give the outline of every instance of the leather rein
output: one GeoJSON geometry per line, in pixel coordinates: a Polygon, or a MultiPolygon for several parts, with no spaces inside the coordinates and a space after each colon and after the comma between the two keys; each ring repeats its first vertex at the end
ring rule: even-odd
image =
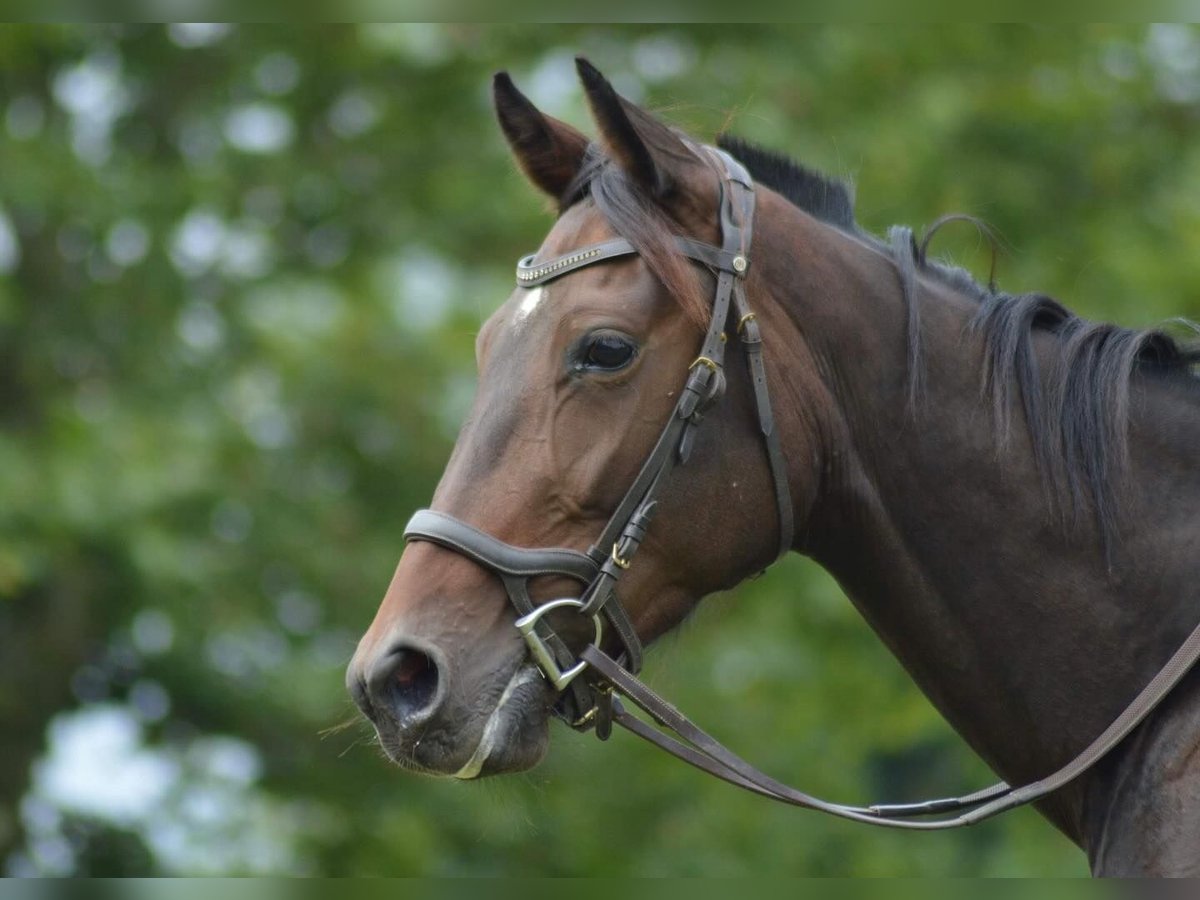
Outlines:
{"type": "MultiPolygon", "coordinates": [[[[1118,718],[1073,760],[1046,777],[1017,789],[1003,782],[969,795],[910,804],[853,806],[823,801],[769,777],[727,749],[636,678],[643,656],[641,642],[615,590],[644,540],[658,503],[658,493],[675,468],[688,462],[702,418],[725,394],[724,358],[728,324],[744,347],[778,512],[780,557],[791,549],[794,521],[785,463],[774,423],[763,360],[761,330],[745,296],[755,199],[753,183],[744,166],[722,150],[706,146],[695,151],[720,173],[721,247],[677,235],[678,251],[716,274],[711,320],[673,412],[637,476],[596,541],[585,553],[565,548],[519,549],[448,514],[427,509],[416,512],[405,528],[405,541],[428,541],[460,553],[499,576],[519,617],[515,623],[541,673],[555,686],[568,723],[578,730],[593,729],[605,741],[615,723],[688,763],[734,785],[777,801],[872,825],[919,830],[947,829],[973,824],[1048,795],[1086,772],[1148,716],[1200,657],[1200,625],[1118,718]],[[593,622],[594,639],[576,656],[544,618],[552,611],[570,608],[593,622]],[[535,606],[528,591],[530,579],[549,575],[566,576],[583,585],[579,598],[563,598],[535,606]],[[606,622],[623,648],[617,660],[600,649],[606,622]],[[627,712],[616,694],[645,712],[658,728],[627,712]]],[[[539,286],[586,266],[639,253],[629,240],[614,238],[541,263],[527,255],[517,265],[517,284],[525,289],[539,286]]]]}

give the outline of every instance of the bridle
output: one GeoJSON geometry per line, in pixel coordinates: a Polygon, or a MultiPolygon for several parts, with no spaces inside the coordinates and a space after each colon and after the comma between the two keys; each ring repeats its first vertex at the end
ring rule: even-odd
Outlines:
{"type": "MultiPolygon", "coordinates": [[[[521,617],[517,624],[538,666],[559,691],[568,690],[572,726],[587,729],[598,712],[592,689],[575,678],[586,668],[542,618],[555,609],[572,607],[595,623],[596,645],[606,622],[621,642],[623,667],[635,674],[642,668],[642,644],[615,591],[622,575],[631,566],[657,508],[659,493],[676,467],[687,463],[704,416],[726,391],[724,363],[728,324],[745,349],[778,510],[779,531],[778,556],[789,551],[793,537],[793,513],[784,457],[776,434],[763,360],[760,327],[746,300],[744,280],[748,270],[755,197],[752,181],[744,166],[717,148],[693,148],[702,160],[715,166],[720,174],[719,202],[722,243],[719,247],[685,237],[674,238],[678,251],[717,274],[711,319],[672,413],[645,462],[599,536],[586,553],[560,548],[526,549],[513,547],[447,514],[430,510],[417,511],[406,527],[405,539],[430,541],[462,553],[500,576],[511,603],[521,617]],[[548,575],[568,576],[585,586],[579,599],[562,599],[535,608],[528,592],[529,579],[548,575]]],[[[531,254],[518,262],[516,276],[519,287],[534,288],[587,266],[639,253],[630,241],[616,237],[540,263],[531,254]]]]}
{"type": "MultiPolygon", "coordinates": [[[[711,318],[674,410],[639,472],[596,541],[585,553],[566,548],[519,549],[445,513],[427,509],[416,512],[405,528],[405,541],[427,541],[451,549],[498,575],[519,617],[515,623],[540,671],[561,694],[568,724],[608,739],[614,722],[684,761],[734,785],[778,801],[869,824],[899,828],[933,830],[970,825],[1052,793],[1090,769],[1151,713],[1200,657],[1200,625],[1120,716],[1074,759],[1046,777],[1016,789],[1003,782],[969,795],[901,805],[848,806],[821,800],[776,781],[729,751],[635,677],[642,665],[642,644],[615,590],[643,542],[657,506],[659,493],[674,469],[689,461],[699,424],[726,391],[724,356],[730,330],[744,346],[767,461],[774,487],[779,526],[778,556],[791,549],[794,524],[784,458],[774,424],[762,352],[761,329],[745,295],[755,202],[753,181],[744,167],[724,151],[709,146],[691,149],[718,170],[721,247],[676,235],[676,249],[717,276],[711,318]],[[594,623],[594,639],[576,656],[544,618],[552,611],[569,608],[594,623]],[[557,599],[535,607],[529,592],[530,578],[562,575],[583,585],[580,597],[557,599]],[[605,621],[617,637],[623,650],[617,660],[600,649],[605,621]],[[615,693],[644,711],[663,732],[626,711],[615,693]],[[938,814],[945,818],[910,822],[938,814]]],[[[537,264],[534,254],[519,260],[516,276],[519,287],[536,287],[587,266],[639,253],[630,241],[616,237],[537,264]]]]}

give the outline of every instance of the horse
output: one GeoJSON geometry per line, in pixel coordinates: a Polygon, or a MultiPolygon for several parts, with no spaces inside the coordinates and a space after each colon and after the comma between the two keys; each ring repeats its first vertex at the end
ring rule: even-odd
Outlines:
{"type": "Polygon", "coordinates": [[[906,227],[878,239],[857,225],[848,187],[780,155],[728,136],[707,148],[616,93],[602,74],[581,58],[579,72],[599,140],[538,110],[504,72],[493,79],[495,113],[520,169],[559,211],[537,254],[520,262],[515,292],[487,321],[475,341],[480,388],[430,505],[438,512],[418,513],[386,596],[347,669],[347,686],[391,759],[411,772],[472,778],[531,769],[547,752],[551,719],[605,734],[613,722],[612,679],[599,677],[598,658],[618,657],[614,672],[636,673],[642,647],[676,627],[706,595],[732,588],[789,551],[807,555],[832,574],[862,616],[954,729],[1010,785],[1035,781],[1073,760],[1116,719],[1126,725],[1076,773],[1035,797],[1037,809],[1085,852],[1095,875],[1200,875],[1200,674],[1177,655],[1200,619],[1200,465],[1200,394],[1192,368],[1198,353],[1164,333],[1087,321],[1041,293],[1011,295],[932,258],[906,227]],[[1134,719],[1122,714],[1171,661],[1171,680],[1134,719]]]}

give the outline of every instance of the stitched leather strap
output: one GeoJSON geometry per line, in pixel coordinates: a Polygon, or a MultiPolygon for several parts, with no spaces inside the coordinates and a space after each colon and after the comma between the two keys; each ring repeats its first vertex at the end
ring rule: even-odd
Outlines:
{"type": "Polygon", "coordinates": [[[509,576],[531,577],[555,574],[569,576],[585,584],[594,578],[598,570],[596,563],[585,554],[570,549],[556,548],[526,549],[510,545],[450,515],[429,509],[415,512],[404,529],[405,541],[418,540],[433,542],[467,556],[477,563],[509,576]]]}
{"type": "Polygon", "coordinates": [[[971,825],[1047,796],[1087,772],[1147,718],[1200,658],[1200,626],[1196,627],[1167,663],[1123,711],[1092,743],[1066,764],[1042,779],[1016,789],[1003,782],[966,796],[907,804],[860,807],[831,803],[789,787],[758,770],[710,736],[595,646],[587,646],[579,656],[600,676],[600,690],[615,691],[649,715],[656,724],[682,740],[656,729],[625,711],[617,701],[610,700],[612,721],[674,756],[729,783],[780,802],[821,811],[842,818],[880,826],[924,830],[946,829],[971,825]],[[960,811],[969,810],[947,818],[913,822],[905,819],[960,811]]]}
{"type": "Polygon", "coordinates": [[[536,254],[532,254],[521,259],[517,265],[516,275],[518,284],[523,287],[531,287],[540,285],[580,268],[618,257],[637,254],[637,249],[625,238],[615,238],[539,263],[535,263],[536,254]]]}

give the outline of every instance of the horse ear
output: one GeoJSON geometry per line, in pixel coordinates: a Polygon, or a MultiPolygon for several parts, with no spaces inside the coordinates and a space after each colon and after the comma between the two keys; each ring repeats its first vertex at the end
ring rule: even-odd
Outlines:
{"type": "Polygon", "coordinates": [[[506,72],[499,72],[493,78],[493,100],[499,123],[520,167],[535,186],[556,199],[561,199],[581,168],[589,141],[584,135],[569,125],[539,111],[528,98],[518,90],[506,72]]]}
{"type": "Polygon", "coordinates": [[[695,160],[675,132],[641,108],[618,95],[609,81],[585,58],[577,57],[577,68],[591,110],[609,155],[618,162],[630,177],[657,197],[670,191],[673,181],[672,170],[695,160]]]}

